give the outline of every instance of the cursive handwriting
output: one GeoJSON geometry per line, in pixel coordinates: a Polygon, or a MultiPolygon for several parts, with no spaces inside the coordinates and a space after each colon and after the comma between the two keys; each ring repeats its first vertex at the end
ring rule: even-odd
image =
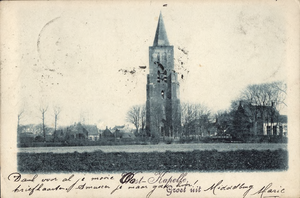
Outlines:
{"type": "Polygon", "coordinates": [[[122,174],[122,176],[120,180],[121,185],[122,184],[128,184],[126,183],[135,184],[145,183],[147,181],[144,181],[144,177],[142,177],[139,179],[134,178],[135,174],[136,173],[129,172],[127,173],[122,174]]]}
{"type": "Polygon", "coordinates": [[[166,176],[167,172],[161,172],[154,174],[157,176],[155,177],[151,177],[148,179],[148,183],[151,184],[163,184],[167,187],[170,184],[176,184],[176,187],[180,187],[182,183],[185,183],[187,181],[185,177],[187,176],[187,173],[181,173],[181,175],[177,177],[170,176],[168,177],[166,176]]]}
{"type": "Polygon", "coordinates": [[[13,177],[14,178],[14,182],[20,182],[18,181],[23,182],[34,182],[34,180],[39,176],[36,174],[31,178],[30,179],[26,178],[21,179],[22,177],[20,173],[16,172],[13,172],[15,173],[11,173],[8,177],[8,181],[9,180],[13,177]]]}
{"type": "MultiPolygon", "coordinates": [[[[251,195],[261,194],[259,195],[262,195],[260,197],[262,198],[263,197],[264,193],[273,193],[271,194],[285,193],[285,188],[275,189],[274,187],[273,189],[271,188],[273,184],[271,183],[270,183],[267,185],[262,187],[261,189],[251,195]]],[[[275,196],[264,196],[265,197],[277,197],[277,195],[275,196]]]]}
{"type": "Polygon", "coordinates": [[[140,172],[128,172],[122,173],[115,181],[115,176],[109,175],[93,175],[86,177],[86,175],[79,177],[75,174],[71,174],[66,177],[59,177],[51,175],[40,175],[36,174],[32,175],[23,175],[17,172],[14,172],[8,175],[7,179],[13,184],[9,190],[14,193],[21,194],[25,193],[30,196],[36,193],[40,193],[38,196],[46,192],[61,192],[68,193],[71,191],[76,191],[99,190],[99,192],[108,192],[108,195],[119,194],[115,196],[121,196],[124,191],[138,190],[140,193],[144,193],[145,198],[150,198],[154,193],[158,194],[165,190],[165,196],[169,197],[179,195],[188,197],[192,194],[199,194],[199,196],[206,196],[210,193],[216,197],[222,196],[222,192],[229,192],[234,191],[242,197],[244,198],[247,196],[251,198],[250,196],[264,198],[278,198],[285,192],[285,188],[276,186],[272,183],[262,186],[255,186],[251,184],[247,184],[242,182],[230,183],[220,180],[210,185],[202,184],[201,183],[199,178],[192,180],[188,177],[188,173],[173,174],[169,172],[158,172],[147,177],[140,172]]]}
{"type": "Polygon", "coordinates": [[[114,176],[109,176],[91,177],[89,182],[85,177],[75,178],[77,177],[73,174],[68,177],[63,178],[59,179],[55,177],[48,176],[44,177],[40,177],[36,174],[30,177],[24,177],[21,173],[15,172],[8,175],[7,179],[12,182],[18,184],[12,190],[13,193],[27,193],[31,195],[35,192],[41,192],[62,191],[69,192],[75,190],[87,190],[94,189],[92,190],[103,189],[107,189],[111,186],[104,184],[100,184],[106,180],[114,180],[114,176]]]}
{"type": "Polygon", "coordinates": [[[244,192],[243,197],[244,198],[248,194],[251,189],[253,189],[253,185],[247,185],[244,183],[241,184],[241,183],[234,185],[223,185],[223,180],[221,180],[217,183],[214,183],[213,185],[203,191],[212,191],[215,196],[216,194],[217,189],[219,191],[235,190],[237,189],[239,190],[248,189],[244,192]]]}

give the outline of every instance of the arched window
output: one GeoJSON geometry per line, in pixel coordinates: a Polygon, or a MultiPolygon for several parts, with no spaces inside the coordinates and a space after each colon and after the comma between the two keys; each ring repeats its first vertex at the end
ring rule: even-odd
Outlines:
{"type": "Polygon", "coordinates": [[[161,95],[164,100],[164,91],[162,89],[161,94],[161,95]]]}
{"type": "Polygon", "coordinates": [[[164,74],[163,79],[164,82],[167,82],[167,71],[166,70],[162,73],[164,74]]]}

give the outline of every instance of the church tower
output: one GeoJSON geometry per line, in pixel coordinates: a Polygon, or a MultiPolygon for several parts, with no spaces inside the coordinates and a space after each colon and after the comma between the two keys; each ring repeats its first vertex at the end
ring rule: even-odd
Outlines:
{"type": "Polygon", "coordinates": [[[154,138],[167,137],[175,137],[180,135],[181,127],[181,114],[179,94],[179,85],[176,72],[174,69],[174,47],[170,45],[167,36],[162,15],[160,12],[160,14],[154,40],[153,45],[149,47],[149,73],[147,76],[147,90],[146,113],[146,128],[148,135],[154,138]]]}

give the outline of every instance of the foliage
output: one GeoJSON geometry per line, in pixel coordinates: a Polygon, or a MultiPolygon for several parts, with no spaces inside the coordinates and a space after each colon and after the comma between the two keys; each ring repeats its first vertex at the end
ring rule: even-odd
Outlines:
{"type": "Polygon", "coordinates": [[[38,142],[43,142],[44,141],[44,137],[40,135],[39,135],[35,137],[35,141],[38,142]]]}

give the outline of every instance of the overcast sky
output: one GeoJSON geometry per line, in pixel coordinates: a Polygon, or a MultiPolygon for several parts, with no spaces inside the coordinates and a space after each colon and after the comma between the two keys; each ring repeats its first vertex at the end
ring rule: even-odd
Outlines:
{"type": "Polygon", "coordinates": [[[67,125],[79,121],[84,116],[86,124],[96,124],[101,127],[125,124],[126,113],[130,106],[146,103],[146,77],[149,68],[148,49],[153,43],[159,14],[161,10],[170,44],[174,46],[176,70],[185,77],[180,80],[180,97],[182,102],[204,103],[213,111],[228,109],[231,101],[237,97],[242,89],[250,84],[269,82],[286,79],[286,24],[286,20],[278,2],[272,0],[267,3],[254,4],[238,3],[204,3],[170,3],[164,8],[161,3],[150,2],[145,3],[117,4],[67,2],[63,4],[49,4],[40,2],[35,6],[27,7],[21,6],[13,12],[18,29],[15,37],[18,42],[17,49],[20,77],[19,106],[23,106],[25,111],[21,124],[36,123],[41,122],[39,110],[40,105],[47,105],[46,123],[53,126],[53,106],[60,106],[62,110],[60,116],[58,125],[67,125]],[[138,66],[148,66],[145,70],[138,66]],[[124,72],[126,70],[136,73],[124,72]]]}

